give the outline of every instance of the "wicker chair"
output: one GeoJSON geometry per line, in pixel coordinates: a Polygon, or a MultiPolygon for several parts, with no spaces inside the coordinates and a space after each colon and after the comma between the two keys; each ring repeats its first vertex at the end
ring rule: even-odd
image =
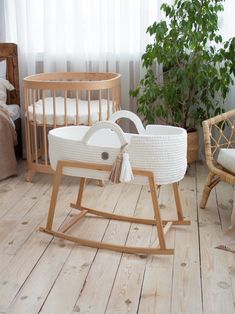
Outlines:
{"type": "Polygon", "coordinates": [[[209,173],[205,185],[200,203],[200,208],[205,208],[208,199],[211,191],[220,181],[223,181],[233,185],[235,185],[235,174],[232,173],[225,169],[217,163],[216,159],[220,148],[235,148],[235,109],[204,121],[203,124],[205,151],[207,165],[209,169],[209,173]]]}

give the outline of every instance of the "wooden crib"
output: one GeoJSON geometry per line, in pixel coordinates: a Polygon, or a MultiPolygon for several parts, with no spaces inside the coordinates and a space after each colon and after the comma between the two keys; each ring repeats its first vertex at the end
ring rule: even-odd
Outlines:
{"type": "Polygon", "coordinates": [[[98,121],[107,120],[111,114],[120,109],[120,74],[114,73],[106,73],[86,72],[82,73],[76,72],[60,72],[56,73],[45,73],[29,76],[24,79],[24,94],[25,98],[24,107],[25,124],[26,132],[26,143],[28,170],[27,180],[31,182],[34,172],[53,173],[49,163],[48,152],[48,139],[47,137],[49,130],[58,127],[72,125],[91,125],[98,121]]]}

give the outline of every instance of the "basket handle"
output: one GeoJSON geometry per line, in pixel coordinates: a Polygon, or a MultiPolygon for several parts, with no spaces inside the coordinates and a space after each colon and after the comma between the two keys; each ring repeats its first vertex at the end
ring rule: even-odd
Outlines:
{"type": "Polygon", "coordinates": [[[141,134],[145,133],[145,129],[142,123],[142,122],[138,116],[132,112],[127,110],[121,110],[116,112],[110,116],[109,121],[114,122],[115,122],[119,119],[124,118],[126,118],[132,121],[136,127],[137,130],[139,134],[141,134]]]}
{"type": "Polygon", "coordinates": [[[125,146],[128,143],[124,132],[122,130],[118,125],[110,121],[102,121],[98,122],[89,128],[89,129],[83,138],[83,142],[84,142],[87,144],[92,135],[97,131],[101,129],[109,129],[115,132],[117,135],[119,139],[121,146],[125,146]]]}

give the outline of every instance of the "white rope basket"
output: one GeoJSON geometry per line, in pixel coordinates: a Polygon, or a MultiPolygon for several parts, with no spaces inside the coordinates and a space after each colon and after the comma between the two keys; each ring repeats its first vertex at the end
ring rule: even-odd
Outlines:
{"type": "MultiPolygon", "coordinates": [[[[171,126],[153,125],[148,125],[145,130],[141,121],[134,113],[127,111],[118,111],[110,117],[109,121],[99,122],[92,126],[71,126],[53,129],[49,133],[49,154],[51,166],[55,171],[58,160],[65,160],[112,165],[120,151],[120,146],[127,144],[126,151],[129,155],[131,167],[138,169],[152,171],[158,185],[169,184],[180,181],[184,177],[187,166],[187,134],[185,130],[181,128],[171,126]],[[114,122],[122,118],[128,118],[135,124],[139,134],[134,134],[124,133],[120,127],[114,122]]],[[[109,180],[109,172],[88,169],[74,168],[64,168],[63,173],[67,175],[105,180],[109,180]]],[[[148,184],[147,179],[141,176],[135,176],[132,183],[137,184],[148,184]]]]}

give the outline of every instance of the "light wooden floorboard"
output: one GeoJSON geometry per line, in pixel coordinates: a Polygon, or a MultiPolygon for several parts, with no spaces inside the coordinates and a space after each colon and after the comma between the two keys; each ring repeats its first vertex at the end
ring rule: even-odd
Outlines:
{"type": "MultiPolygon", "coordinates": [[[[57,313],[71,313],[73,310],[78,311],[83,305],[82,301],[78,304],[76,304],[78,299],[80,299],[89,285],[93,264],[97,260],[97,256],[100,252],[97,254],[97,250],[92,248],[87,248],[75,246],[73,249],[71,254],[66,262],[62,271],[59,275],[55,287],[48,297],[42,309],[42,313],[51,313],[54,311],[57,313]],[[67,286],[66,292],[64,294],[64,287],[67,286]]],[[[86,199],[85,206],[95,207],[98,206],[102,203],[104,204],[104,210],[114,210],[118,201],[122,188],[121,184],[117,188],[113,185],[110,185],[105,189],[98,187],[90,187],[92,195],[86,199]],[[97,195],[94,190],[95,188],[97,191],[97,195]],[[96,201],[98,197],[99,202],[96,201]]],[[[108,220],[95,218],[89,218],[81,222],[78,229],[77,235],[90,238],[101,240],[108,225],[108,220]]],[[[100,267],[110,266],[108,258],[99,263],[97,271],[98,274],[100,267]]],[[[97,273],[94,278],[92,277],[95,282],[93,280],[93,291],[92,296],[89,301],[92,303],[94,295],[94,290],[97,285],[97,273]]],[[[99,290],[95,292],[99,294],[100,286],[99,290]]],[[[117,253],[115,256],[120,257],[117,253]]],[[[92,306],[88,304],[87,306],[92,306]]]]}
{"type": "MultiPolygon", "coordinates": [[[[215,248],[220,242],[222,237],[222,230],[221,221],[218,212],[218,207],[215,190],[213,190],[209,198],[206,209],[199,209],[199,222],[201,262],[202,282],[203,307],[204,313],[213,314],[221,313],[226,314],[234,313],[234,307],[232,289],[230,285],[230,281],[229,270],[227,260],[229,253],[215,248]]],[[[200,198],[207,174],[203,165],[197,164],[197,178],[198,198],[200,198]]],[[[228,185],[227,188],[231,188],[228,185]]]]}
{"type": "MultiPolygon", "coordinates": [[[[75,306],[75,312],[79,309],[81,313],[104,313],[114,281],[115,281],[116,273],[118,269],[122,255],[103,250],[99,250],[89,272],[86,282],[75,306]]],[[[139,186],[128,185],[120,197],[115,209],[115,213],[129,215],[133,215],[141,188],[140,186],[139,186]]],[[[120,243],[125,244],[130,228],[130,224],[115,221],[111,221],[108,226],[103,237],[103,241],[116,244],[120,243]]]]}
{"type": "Polygon", "coordinates": [[[171,313],[174,314],[188,313],[193,314],[198,314],[202,313],[202,307],[200,271],[200,257],[198,237],[197,208],[196,190],[195,169],[195,165],[192,165],[189,170],[184,180],[180,184],[180,190],[182,197],[182,206],[184,209],[184,214],[186,218],[191,220],[191,226],[179,227],[176,228],[175,243],[175,250],[173,272],[172,305],[171,313]]]}
{"type": "MultiPolygon", "coordinates": [[[[141,295],[139,304],[139,308],[138,312],[142,314],[149,313],[153,314],[158,313],[167,314],[171,312],[172,287],[173,267],[173,256],[148,256],[143,281],[141,295]]],[[[171,186],[165,186],[160,189],[159,201],[160,205],[162,218],[166,219],[172,217],[176,218],[174,199],[171,186]]],[[[174,248],[175,236],[175,228],[172,228],[166,236],[167,244],[169,248],[174,248]]],[[[155,232],[152,235],[151,243],[153,243],[156,237],[155,232]]]]}
{"type": "MultiPolygon", "coordinates": [[[[109,313],[194,314],[233,314],[235,298],[235,254],[219,250],[214,247],[221,239],[223,231],[229,226],[233,195],[232,187],[222,183],[212,192],[205,210],[199,209],[199,203],[207,172],[206,166],[199,163],[191,166],[184,180],[180,183],[179,187],[184,215],[192,221],[191,226],[173,227],[166,236],[167,247],[176,249],[174,256],[140,256],[113,252],[78,246],[63,240],[59,240],[38,231],[39,226],[45,226],[51,191],[52,176],[48,175],[36,175],[32,184],[25,181],[25,163],[21,161],[19,169],[20,175],[0,182],[0,313],[26,314],[42,313],[46,314],[109,313]]],[[[107,184],[103,187],[98,187],[94,182],[90,182],[85,189],[84,206],[110,211],[121,214],[148,217],[153,217],[151,198],[148,187],[107,184]]],[[[71,229],[70,234],[107,242],[140,246],[154,243],[156,236],[155,229],[150,226],[133,224],[92,217],[86,217],[71,229]]],[[[57,205],[54,228],[58,228],[77,212],[68,205],[75,201],[78,190],[78,178],[63,178],[57,205]]],[[[162,218],[176,218],[176,213],[172,187],[162,186],[159,195],[162,218]]]]}
{"type": "MultiPolygon", "coordinates": [[[[123,254],[120,264],[107,307],[106,313],[136,313],[139,306],[139,297],[141,293],[143,279],[147,262],[147,256],[138,256],[127,254],[123,254]]],[[[153,229],[151,226],[132,224],[127,240],[127,245],[150,246],[152,235],[156,233],[156,228],[153,229]]],[[[136,216],[149,217],[153,218],[153,211],[150,194],[146,186],[142,190],[135,213],[136,216]]]]}
{"type": "Polygon", "coordinates": [[[39,186],[33,184],[29,191],[24,195],[18,205],[11,208],[0,221],[0,228],[4,228],[4,225],[10,224],[10,231],[7,229],[1,237],[3,240],[0,244],[0,250],[4,253],[11,254],[15,254],[15,253],[27,239],[39,223],[45,216],[45,208],[47,208],[50,197],[50,183],[47,182],[49,178],[45,178],[40,182],[39,186]]]}
{"type": "MultiPolygon", "coordinates": [[[[219,212],[222,226],[222,230],[225,231],[230,225],[231,219],[231,215],[233,203],[233,194],[234,192],[232,186],[229,186],[223,182],[216,187],[216,190],[218,205],[219,212]]],[[[232,289],[233,299],[234,305],[235,303],[235,254],[230,252],[227,252],[227,258],[226,256],[228,266],[230,282],[228,282],[232,289]]]]}
{"type": "MultiPolygon", "coordinates": [[[[44,235],[36,229],[31,235],[24,243],[10,261],[10,262],[6,267],[2,269],[1,276],[1,280],[5,282],[4,289],[1,290],[0,301],[0,309],[6,311],[16,296],[20,289],[22,289],[24,284],[27,283],[27,279],[30,275],[32,271],[43,256],[52,240],[52,237],[44,235]]],[[[66,193],[66,189],[70,190],[68,186],[65,186],[61,194],[61,198],[59,198],[58,207],[60,215],[59,214],[56,222],[57,226],[61,224],[68,214],[68,209],[66,212],[65,207],[71,198],[71,194],[69,197],[66,193]]],[[[45,211],[44,217],[46,217],[47,210],[46,205],[42,199],[42,204],[45,211]]],[[[23,298],[22,301],[27,300],[23,298]]],[[[38,220],[37,223],[41,223],[38,220]]]]}
{"type": "MultiPolygon", "coordinates": [[[[8,211],[12,210],[17,212],[17,207],[24,197],[31,189],[35,189],[35,185],[29,182],[25,182],[25,174],[26,176],[25,167],[22,161],[20,164],[19,171],[19,176],[6,179],[7,184],[4,184],[5,179],[1,181],[0,192],[0,207],[1,209],[0,214],[0,218],[4,217],[8,212],[8,211]]],[[[39,181],[44,180],[48,181],[48,176],[45,180],[45,177],[41,175],[36,175],[35,178],[38,184],[37,187],[38,189],[41,185],[39,181]]],[[[37,193],[32,196],[36,199],[37,199],[37,193]]],[[[19,214],[22,211],[18,211],[19,214]]]]}

